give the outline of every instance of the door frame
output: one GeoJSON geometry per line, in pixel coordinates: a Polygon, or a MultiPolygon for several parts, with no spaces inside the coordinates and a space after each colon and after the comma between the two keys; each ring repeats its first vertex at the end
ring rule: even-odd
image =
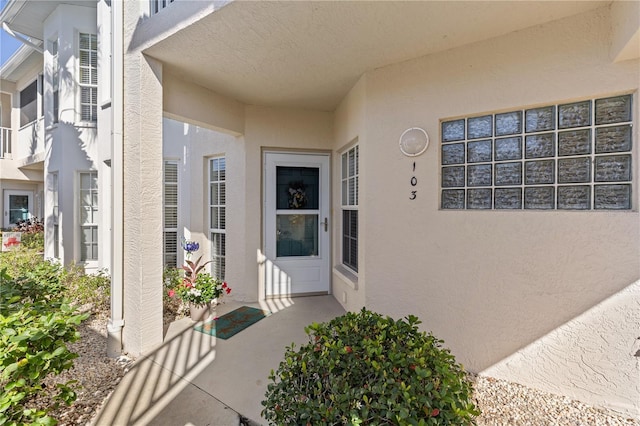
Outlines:
{"type": "Polygon", "coordinates": [[[3,227],[8,228],[14,224],[9,223],[9,212],[10,206],[9,199],[11,195],[26,195],[28,198],[28,208],[29,218],[34,217],[33,213],[34,199],[34,192],[27,190],[13,190],[5,189],[3,196],[3,227]]]}
{"type": "MultiPolygon", "coordinates": [[[[262,199],[261,220],[261,245],[262,255],[260,261],[260,289],[259,293],[261,298],[277,298],[293,296],[306,296],[324,294],[331,294],[332,237],[331,196],[332,159],[331,151],[327,151],[263,149],[262,153],[261,194],[262,199]],[[325,285],[321,289],[312,291],[277,293],[270,292],[268,282],[270,274],[278,261],[273,253],[273,259],[269,259],[268,237],[269,227],[268,196],[269,192],[268,161],[270,156],[272,161],[281,162],[286,164],[304,166],[304,161],[300,161],[306,155],[311,161],[315,158],[325,163],[326,172],[321,166],[320,175],[320,213],[318,219],[319,235],[318,239],[320,256],[325,263],[322,268],[322,279],[325,285]],[[326,233],[323,228],[325,216],[327,220],[326,233]],[[290,160],[285,159],[290,156],[290,160]]],[[[302,263],[310,258],[305,257],[301,259],[302,263]]]]}

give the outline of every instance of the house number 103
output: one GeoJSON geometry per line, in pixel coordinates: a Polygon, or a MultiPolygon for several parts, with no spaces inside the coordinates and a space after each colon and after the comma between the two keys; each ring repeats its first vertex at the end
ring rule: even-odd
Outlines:
{"type": "MultiPolygon", "coordinates": [[[[414,201],[417,197],[417,189],[413,189],[410,191],[410,195],[409,199],[414,201]]],[[[417,179],[414,174],[414,176],[411,177],[410,181],[411,187],[415,188],[417,185],[417,179]]],[[[413,171],[415,175],[415,171],[416,164],[414,160],[413,165],[413,171]]]]}

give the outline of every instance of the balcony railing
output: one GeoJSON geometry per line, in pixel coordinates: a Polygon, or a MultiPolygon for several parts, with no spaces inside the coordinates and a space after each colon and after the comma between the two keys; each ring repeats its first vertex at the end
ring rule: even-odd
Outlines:
{"type": "Polygon", "coordinates": [[[12,133],[10,128],[0,127],[0,158],[11,158],[12,150],[12,144],[11,139],[12,133]]]}
{"type": "Polygon", "coordinates": [[[151,14],[155,14],[159,12],[171,4],[175,0],[150,0],[151,4],[151,14]]]}

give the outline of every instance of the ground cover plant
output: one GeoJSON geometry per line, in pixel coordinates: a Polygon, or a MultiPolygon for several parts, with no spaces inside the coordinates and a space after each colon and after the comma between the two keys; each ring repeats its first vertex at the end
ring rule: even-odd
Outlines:
{"type": "Polygon", "coordinates": [[[262,416],[272,424],[284,425],[385,424],[414,425],[459,425],[472,424],[479,413],[472,402],[472,387],[461,365],[457,364],[449,350],[442,347],[442,341],[418,329],[419,319],[413,315],[397,321],[363,309],[358,313],[348,313],[327,323],[313,324],[305,328],[310,341],[297,349],[293,344],[286,348],[285,357],[276,371],[271,373],[262,416]]]}
{"type": "Polygon", "coordinates": [[[41,247],[28,248],[23,246],[16,250],[0,253],[0,425],[40,424],[53,425],[58,422],[47,413],[62,404],[71,404],[76,398],[77,384],[72,381],[46,386],[44,380],[71,368],[77,355],[69,350],[68,345],[80,339],[77,327],[90,314],[78,312],[78,305],[108,303],[109,280],[103,273],[96,276],[85,275],[75,266],[66,269],[55,263],[43,260],[41,247]],[[51,406],[41,407],[36,400],[54,401],[51,406]]]}

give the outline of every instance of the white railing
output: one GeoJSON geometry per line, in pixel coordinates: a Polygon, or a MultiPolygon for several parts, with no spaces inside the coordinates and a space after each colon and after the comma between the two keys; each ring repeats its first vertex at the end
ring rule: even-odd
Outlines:
{"type": "Polygon", "coordinates": [[[151,14],[155,14],[159,12],[175,1],[173,0],[150,0],[151,5],[151,14]]]}
{"type": "Polygon", "coordinates": [[[0,127],[0,158],[11,158],[12,148],[11,138],[12,134],[11,129],[4,127],[0,127]]]}

